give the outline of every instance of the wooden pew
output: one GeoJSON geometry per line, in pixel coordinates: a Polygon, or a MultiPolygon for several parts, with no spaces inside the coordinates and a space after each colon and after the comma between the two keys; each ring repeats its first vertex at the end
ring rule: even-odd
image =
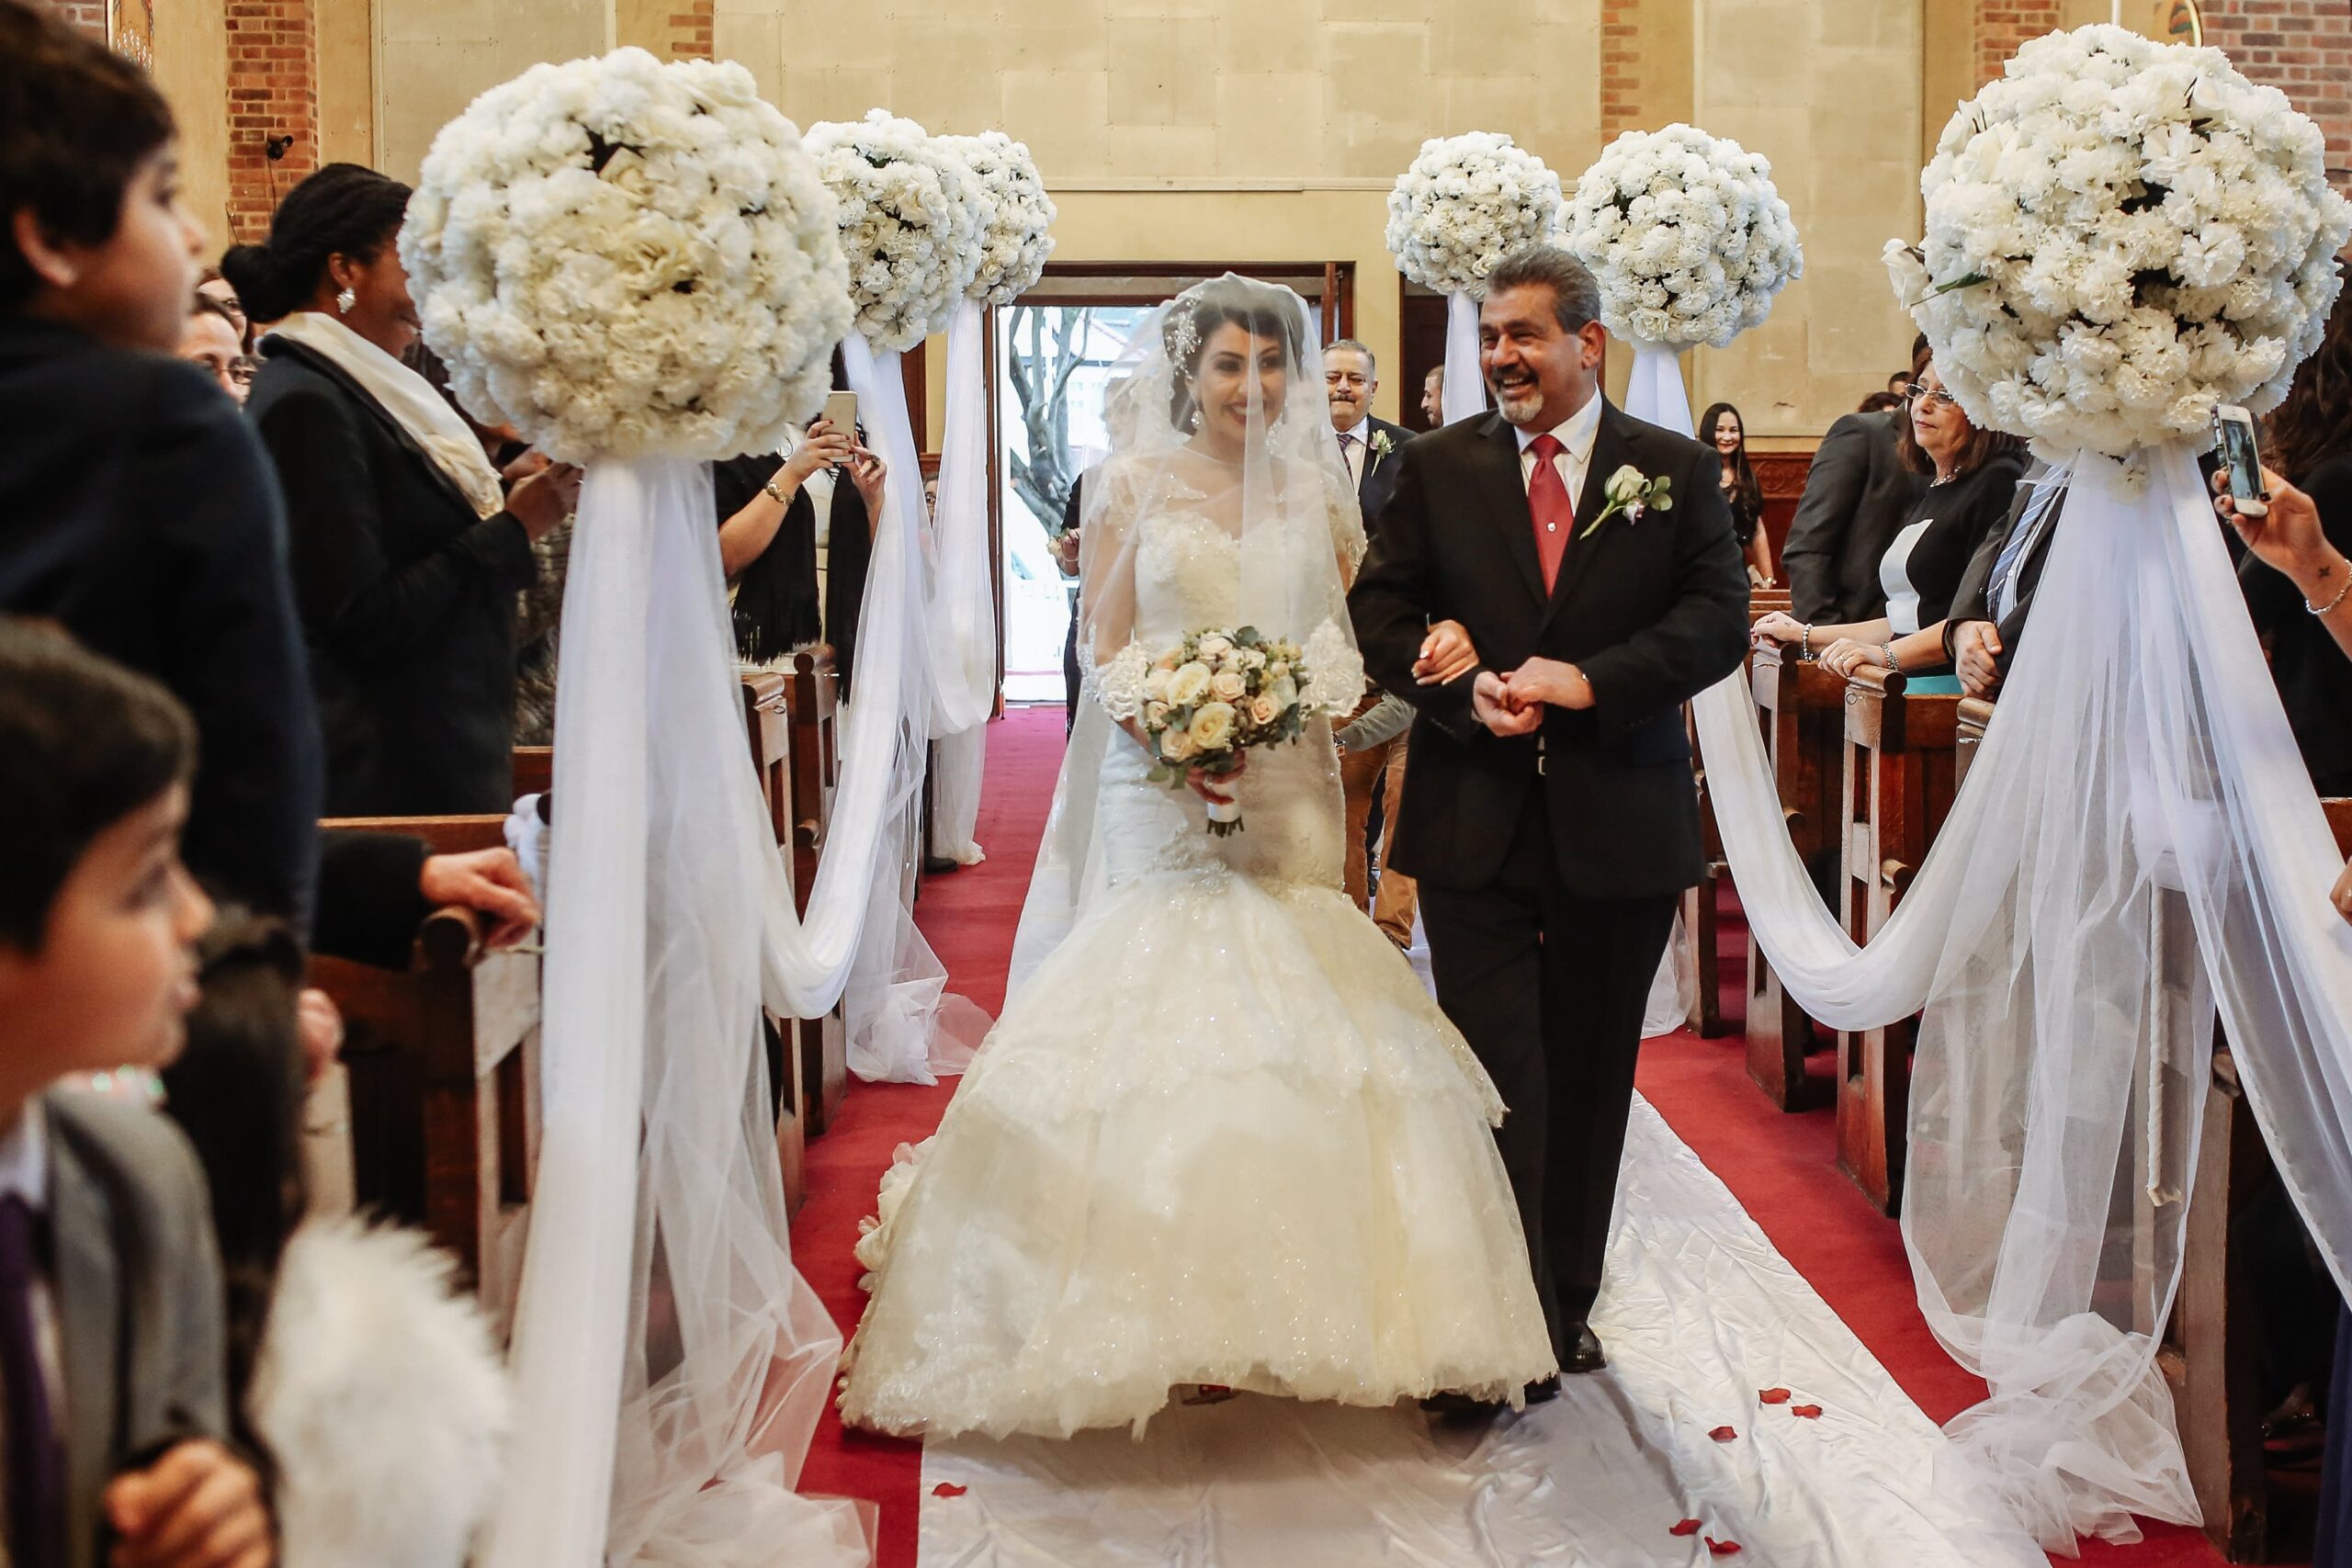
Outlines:
{"type": "MultiPolygon", "coordinates": [[[[838,771],[836,713],[838,684],[829,648],[794,654],[784,691],[788,722],[789,822],[796,908],[805,914],[829,827],[832,792],[838,771]]],[[[807,1137],[820,1136],[831,1124],[847,1086],[846,1035],[842,1007],[838,1003],[826,1016],[797,1021],[802,1092],[799,1101],[807,1137]]]]}
{"type": "MultiPolygon", "coordinates": [[[[786,697],[789,680],[779,672],[746,668],[740,674],[751,755],[768,815],[770,830],[788,877],[793,874],[790,731],[786,697]]],[[[807,1198],[805,1088],[801,1062],[801,1033],[797,1021],[763,1010],[763,1023],[767,1038],[772,1080],[776,1092],[776,1142],[787,1213],[797,1213],[807,1198]]]]}
{"type": "MultiPolygon", "coordinates": [[[[1842,858],[1836,802],[1844,749],[1845,682],[1835,674],[1784,649],[1768,647],[1753,653],[1749,673],[1780,801],[1798,855],[1810,866],[1826,853],[1842,858]]],[[[1828,1103],[1832,1088],[1805,1073],[1806,1057],[1815,1045],[1815,1022],[1782,987],[1750,926],[1747,942],[1746,1036],[1747,1073],[1776,1106],[1791,1112],[1828,1103]]]]}
{"type": "MultiPolygon", "coordinates": [[[[2157,1357],[2174,1397],[2177,1426],[2208,1539],[2228,1562],[2261,1562],[2298,1545],[2274,1528],[2272,1494],[2262,1428],[2265,1415],[2259,1310],[2243,1256],[2230,1244],[2238,1220],[2278,1181],[2240,1081],[2233,1055],[2217,1030],[2211,1082],[2203,1108],[2198,1166],[2186,1219],[2180,1285],[2157,1357]]],[[[2339,853],[2352,854],[2352,798],[2324,801],[2339,853]]],[[[2330,1421],[2352,1421],[2352,1412],[2333,1411],[2330,1421]]]]}
{"type": "Polygon", "coordinates": [[[1994,700],[1963,695],[1957,707],[1955,747],[1955,791],[1964,781],[1973,764],[1995,710],[1994,700]]]}
{"type": "MultiPolygon", "coordinates": [[[[463,1262],[486,1310],[503,1333],[510,1319],[520,1270],[539,1137],[538,1046],[540,961],[536,949],[488,953],[481,919],[469,910],[445,908],[422,925],[410,969],[400,973],[322,956],[311,960],[310,982],[331,995],[345,1019],[345,1064],[350,1073],[355,1196],[358,1205],[417,1224],[463,1262]]],[[[504,817],[345,819],[329,825],[402,832],[426,839],[435,852],[459,852],[503,845],[504,817]]]]}
{"type": "MultiPolygon", "coordinates": [[[[1922,862],[1953,797],[1958,695],[1909,695],[1901,672],[1863,668],[1847,684],[1840,815],[1845,869],[1840,880],[1841,917],[1856,943],[1867,943],[1884,924],[1922,862]]],[[[1836,1106],[1839,1166],[1889,1215],[1898,1213],[1905,1156],[1911,1052],[1916,1036],[1916,1019],[1839,1035],[1836,1106]]]]}

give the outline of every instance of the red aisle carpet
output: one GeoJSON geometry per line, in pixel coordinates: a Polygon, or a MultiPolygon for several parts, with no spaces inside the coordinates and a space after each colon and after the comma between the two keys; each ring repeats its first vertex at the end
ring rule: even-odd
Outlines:
{"type": "MultiPolygon", "coordinates": [[[[1781,1116],[1746,1078],[1736,1036],[1709,1041],[1684,1032],[1645,1046],[1639,1087],[1667,1121],[1730,1189],[1781,1251],[1929,1416],[1941,1421],[1983,1396],[1983,1385],[1961,1371],[1937,1347],[1917,1311],[1899,1233],[1836,1169],[1831,1112],[1781,1116]]],[[[918,921],[950,973],[952,987],[993,1014],[1000,1010],[1014,930],[1050,801],[1063,740],[1059,707],[1013,710],[989,731],[987,784],[977,837],[990,857],[982,864],[926,883],[918,921]]],[[[895,1147],[933,1131],[953,1085],[935,1087],[854,1085],[834,1128],[808,1147],[808,1201],[794,1224],[795,1260],[846,1332],[864,1305],[851,1249],[895,1147]]],[[[804,1492],[865,1498],[879,1506],[880,1568],[915,1568],[921,1446],[845,1432],[830,1413],[817,1434],[802,1476],[804,1492]]],[[[2148,1540],[2130,1548],[2086,1543],[2081,1562],[2137,1568],[2203,1568],[2222,1561],[2196,1530],[2151,1526],[2148,1540]]],[[[1727,977],[1734,1010],[1741,980],[1735,968],[1727,977]]]]}

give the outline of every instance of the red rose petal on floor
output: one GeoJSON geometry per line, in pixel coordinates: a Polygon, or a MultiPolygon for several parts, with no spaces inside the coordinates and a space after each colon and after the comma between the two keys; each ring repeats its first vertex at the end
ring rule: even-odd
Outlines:
{"type": "Polygon", "coordinates": [[[1823,1407],[1817,1404],[1792,1405],[1790,1413],[1794,1416],[1806,1419],[1818,1419],[1823,1414],[1823,1407]]]}
{"type": "Polygon", "coordinates": [[[1708,1435],[1713,1440],[1719,1442],[1729,1442],[1736,1439],[1737,1434],[1733,1427],[1726,1425],[1713,1429],[1708,1435]]]}
{"type": "Polygon", "coordinates": [[[1711,1555],[1721,1557],[1737,1554],[1744,1550],[1739,1542],[1728,1540],[1718,1540],[1713,1538],[1705,1538],[1705,1543],[1711,1555]]]}
{"type": "Polygon", "coordinates": [[[941,1483],[933,1489],[933,1495],[941,1498],[952,1498],[965,1495],[969,1489],[966,1486],[950,1483],[941,1483]]]}
{"type": "Polygon", "coordinates": [[[1669,1529],[1669,1535],[1685,1538],[1697,1534],[1701,1527],[1701,1521],[1696,1518],[1684,1518],[1669,1529]]]}
{"type": "Polygon", "coordinates": [[[1773,1388],[1759,1391],[1758,1398],[1761,1403],[1768,1405],[1777,1405],[1785,1404],[1792,1398],[1792,1391],[1786,1388],[1773,1388]]]}

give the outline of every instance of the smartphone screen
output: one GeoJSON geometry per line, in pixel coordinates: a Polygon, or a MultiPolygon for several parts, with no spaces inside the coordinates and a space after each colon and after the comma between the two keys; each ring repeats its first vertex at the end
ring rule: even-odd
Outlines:
{"type": "Polygon", "coordinates": [[[2233,499],[2244,502],[2267,501],[2256,431],[2251,420],[2242,411],[2215,416],[2220,458],[2229,471],[2229,485],[2233,499]]]}

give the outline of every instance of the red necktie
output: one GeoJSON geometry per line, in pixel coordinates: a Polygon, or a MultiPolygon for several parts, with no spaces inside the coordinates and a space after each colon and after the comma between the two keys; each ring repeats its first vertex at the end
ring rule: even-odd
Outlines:
{"type": "Polygon", "coordinates": [[[1575,510],[1555,460],[1566,449],[1555,436],[1548,433],[1537,436],[1528,447],[1536,459],[1527,491],[1539,560],[1547,594],[1553,591],[1574,526],[1575,510]]]}

